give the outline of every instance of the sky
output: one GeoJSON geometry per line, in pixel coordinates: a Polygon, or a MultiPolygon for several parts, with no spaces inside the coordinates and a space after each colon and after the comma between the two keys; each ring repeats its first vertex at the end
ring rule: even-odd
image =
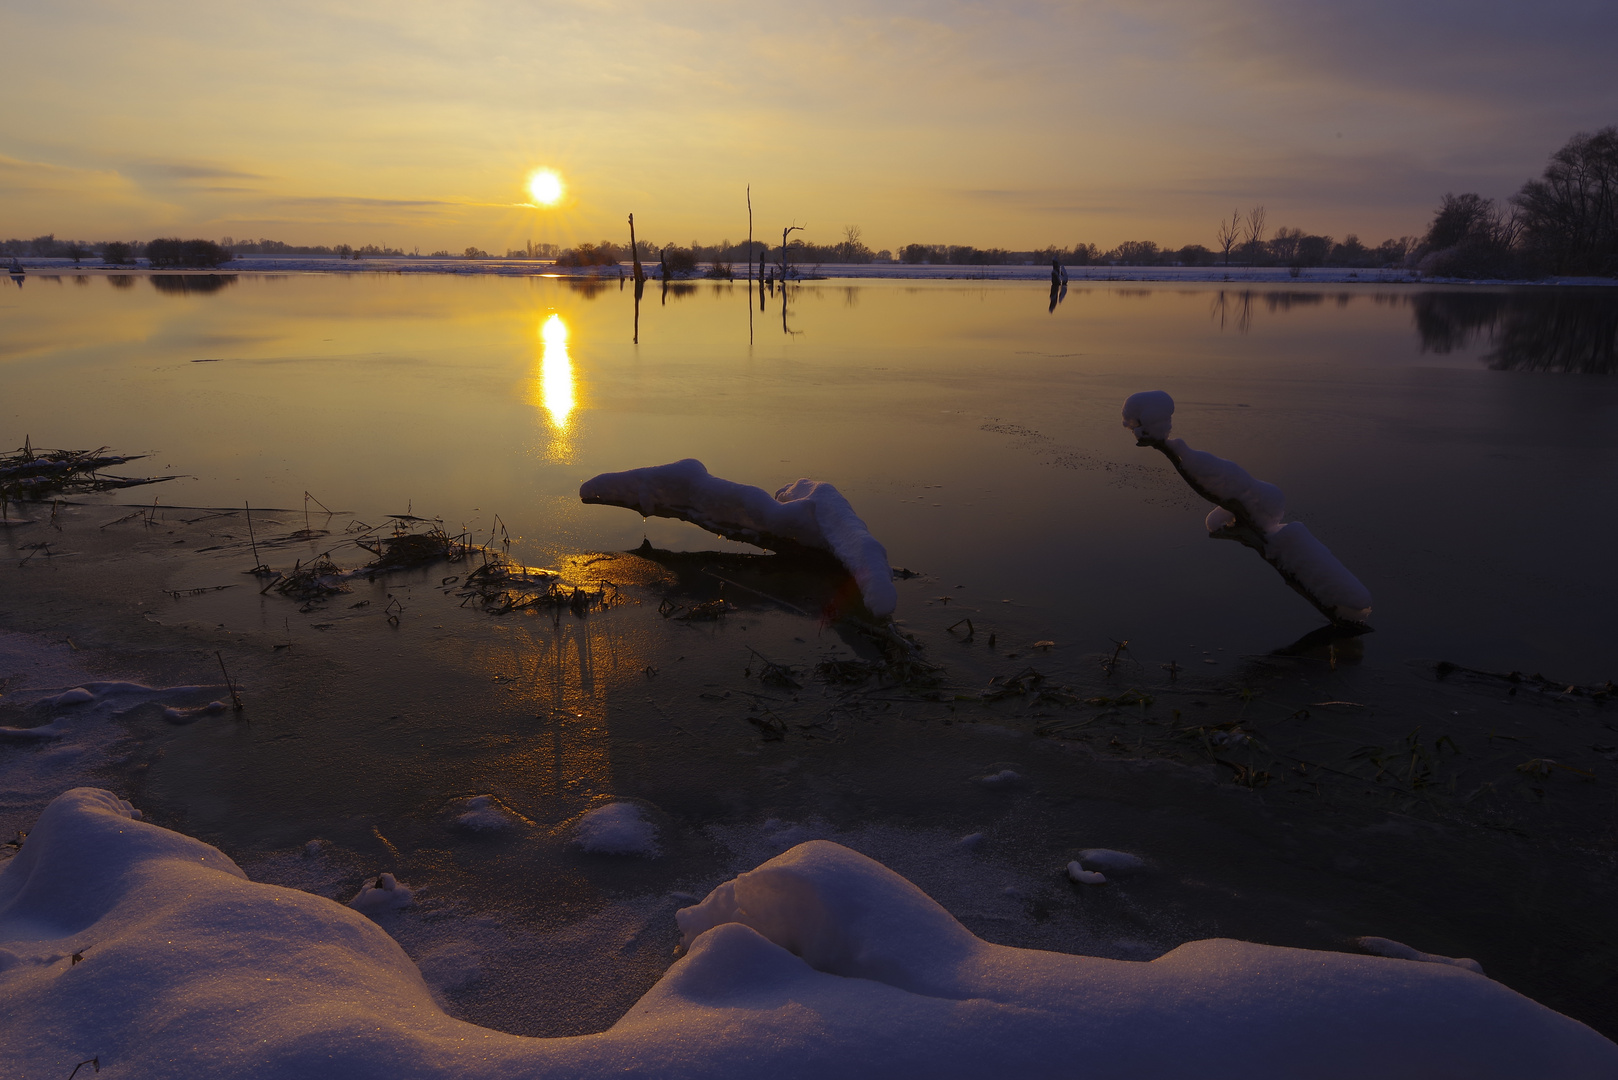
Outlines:
{"type": "Polygon", "coordinates": [[[1608,0],[1084,0],[1000,3],[688,0],[679,4],[483,0],[316,3],[0,0],[7,107],[0,111],[0,237],[52,234],[94,241],[173,235],[452,250],[627,239],[626,214],[634,212],[639,236],[659,243],[745,239],[749,183],[757,238],[798,223],[813,242],[833,243],[853,224],[873,249],[918,242],[1025,248],[1139,240],[1212,246],[1219,217],[1260,203],[1270,223],[1371,242],[1424,231],[1445,191],[1508,197],[1574,134],[1618,123],[1618,5],[1608,0]],[[567,193],[556,207],[527,206],[526,177],[541,166],[561,174],[567,193]]]}

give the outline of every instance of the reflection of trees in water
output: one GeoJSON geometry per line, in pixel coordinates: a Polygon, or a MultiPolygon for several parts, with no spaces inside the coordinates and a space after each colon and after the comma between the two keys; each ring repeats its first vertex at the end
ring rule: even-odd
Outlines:
{"type": "Polygon", "coordinates": [[[584,299],[593,299],[602,292],[615,285],[621,289],[623,279],[619,277],[610,279],[601,277],[573,277],[559,276],[550,280],[562,283],[584,299]]]}
{"type": "MultiPolygon", "coordinates": [[[[1217,322],[1221,330],[1231,326],[1243,335],[1251,329],[1255,301],[1260,301],[1269,312],[1286,312],[1296,308],[1323,306],[1329,294],[1316,291],[1282,290],[1259,291],[1250,289],[1238,290],[1221,290],[1217,291],[1210,305],[1210,318],[1217,322]]],[[[1333,295],[1339,307],[1346,307],[1354,299],[1354,294],[1345,292],[1333,295]]]]}
{"type": "Polygon", "coordinates": [[[1541,371],[1593,374],[1618,374],[1618,295],[1609,290],[1548,290],[1529,292],[1425,292],[1413,298],[1416,325],[1424,351],[1447,353],[1484,340],[1495,347],[1485,358],[1492,370],[1541,371]]]}
{"type": "Polygon", "coordinates": [[[224,274],[202,274],[172,275],[154,274],[149,278],[154,288],[160,292],[171,294],[203,294],[217,292],[236,283],[236,275],[224,274]]]}
{"type": "Polygon", "coordinates": [[[111,287],[119,289],[126,289],[134,286],[136,281],[136,276],[127,274],[110,274],[105,277],[111,287]]]}

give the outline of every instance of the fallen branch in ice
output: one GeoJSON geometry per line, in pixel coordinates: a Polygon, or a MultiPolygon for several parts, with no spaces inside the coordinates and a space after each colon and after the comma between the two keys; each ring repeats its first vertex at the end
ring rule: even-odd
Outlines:
{"type": "Polygon", "coordinates": [[[1284,494],[1274,485],[1257,480],[1237,464],[1189,447],[1183,440],[1169,437],[1175,403],[1165,391],[1150,391],[1130,395],[1123,408],[1123,425],[1135,434],[1139,446],[1149,446],[1164,454],[1195,493],[1216,506],[1204,522],[1211,538],[1234,540],[1258,552],[1282,577],[1286,583],[1318,609],[1335,627],[1365,632],[1372,602],[1368,590],[1301,522],[1281,522],[1285,509],[1284,494]]]}
{"type": "Polygon", "coordinates": [[[803,478],[771,495],[762,489],[716,478],[696,459],[685,459],[671,464],[598,475],[580,486],[581,502],[626,507],[644,515],[686,520],[720,536],[779,552],[814,551],[832,554],[854,577],[867,610],[881,618],[891,616],[898,602],[886,553],[835,486],[803,478]]]}

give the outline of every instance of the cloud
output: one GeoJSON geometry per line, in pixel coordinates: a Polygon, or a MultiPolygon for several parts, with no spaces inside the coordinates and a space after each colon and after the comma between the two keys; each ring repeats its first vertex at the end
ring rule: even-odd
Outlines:
{"type": "Polygon", "coordinates": [[[134,163],[133,169],[183,181],[196,180],[266,180],[271,178],[266,175],[218,165],[192,162],[166,161],[143,161],[134,163]]]}

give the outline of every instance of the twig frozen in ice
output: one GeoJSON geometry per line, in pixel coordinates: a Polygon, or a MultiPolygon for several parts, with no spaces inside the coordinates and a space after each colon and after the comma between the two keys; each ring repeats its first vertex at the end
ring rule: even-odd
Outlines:
{"type": "Polygon", "coordinates": [[[1189,447],[1183,440],[1170,437],[1175,402],[1162,390],[1130,395],[1123,408],[1123,425],[1135,434],[1139,446],[1149,446],[1164,454],[1195,493],[1215,505],[1205,521],[1210,537],[1234,540],[1258,552],[1299,593],[1337,627],[1365,631],[1372,601],[1368,590],[1301,522],[1282,522],[1286,502],[1278,486],[1257,480],[1235,463],[1189,447]]]}

